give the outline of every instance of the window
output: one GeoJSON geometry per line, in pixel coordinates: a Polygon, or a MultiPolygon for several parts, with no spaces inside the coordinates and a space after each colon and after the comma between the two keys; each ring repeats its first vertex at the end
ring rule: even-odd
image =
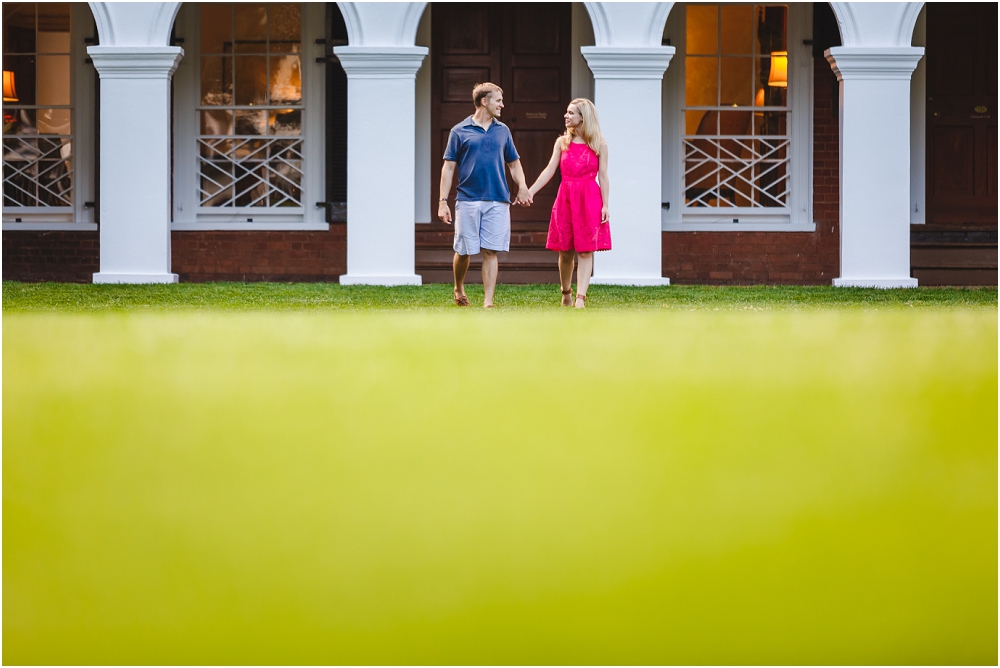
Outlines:
{"type": "Polygon", "coordinates": [[[76,69],[83,70],[81,27],[92,20],[87,6],[76,3],[3,3],[3,223],[30,225],[61,223],[55,229],[66,229],[66,224],[81,223],[93,229],[92,202],[82,201],[92,197],[92,163],[80,164],[79,155],[92,155],[91,116],[88,112],[93,109],[93,86],[92,67],[87,66],[89,76],[80,77],[76,69]]]}
{"type": "MultiPolygon", "coordinates": [[[[322,119],[322,64],[317,64],[304,47],[303,27],[313,9],[296,3],[207,3],[183,6],[176,33],[197,34],[196,38],[182,37],[186,56],[175,77],[175,137],[174,228],[189,223],[202,230],[205,225],[259,229],[276,222],[280,227],[323,220],[325,210],[316,208],[316,200],[324,200],[313,176],[318,172],[320,189],[323,183],[322,138],[322,127],[306,128],[310,113],[316,119],[322,119]],[[318,141],[318,154],[308,144],[318,141]]],[[[321,38],[323,29],[322,12],[316,24],[321,38]]]]}
{"type": "Polygon", "coordinates": [[[680,20],[668,23],[667,32],[678,35],[678,69],[668,79],[673,89],[664,99],[675,108],[664,113],[673,120],[664,134],[679,133],[674,142],[665,141],[665,153],[673,148],[672,163],[664,169],[675,183],[665,190],[665,201],[679,204],[673,211],[664,206],[665,230],[671,225],[700,225],[710,229],[752,229],[753,224],[772,229],[797,229],[811,225],[811,71],[811,54],[802,47],[802,25],[808,26],[809,6],[734,4],[692,4],[675,8],[680,20]]]}

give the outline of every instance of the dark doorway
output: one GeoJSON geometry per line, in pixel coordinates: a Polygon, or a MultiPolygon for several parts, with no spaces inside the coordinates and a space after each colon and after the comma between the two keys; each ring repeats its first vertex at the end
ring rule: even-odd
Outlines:
{"type": "MultiPolygon", "coordinates": [[[[476,83],[490,81],[503,88],[505,107],[502,120],[510,127],[529,185],[545,166],[551,154],[554,140],[564,129],[562,117],[571,92],[571,3],[435,3],[433,9],[431,58],[432,62],[432,217],[436,219],[441,158],[451,128],[474,111],[470,92],[476,83]]],[[[558,176],[535,199],[531,208],[512,207],[512,222],[548,222],[558,182],[558,176]]]]}
{"type": "Polygon", "coordinates": [[[997,225],[997,3],[928,3],[926,8],[927,36],[927,165],[926,170],[927,224],[997,225]]]}
{"type": "Polygon", "coordinates": [[[924,285],[997,285],[997,31],[997,5],[993,3],[927,3],[926,8],[926,201],[925,224],[911,226],[911,273],[924,285]]]}

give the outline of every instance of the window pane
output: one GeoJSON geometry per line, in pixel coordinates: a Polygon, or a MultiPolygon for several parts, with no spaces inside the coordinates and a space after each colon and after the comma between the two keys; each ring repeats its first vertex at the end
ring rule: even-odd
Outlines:
{"type": "Polygon", "coordinates": [[[212,56],[201,58],[201,105],[232,105],[232,71],[233,61],[232,57],[212,56]]]}
{"type": "Polygon", "coordinates": [[[787,134],[787,114],[784,112],[758,112],[754,114],[754,134],[759,135],[783,135],[787,134]]]}
{"type": "Polygon", "coordinates": [[[270,50],[274,52],[285,52],[298,51],[297,47],[301,39],[301,27],[300,4],[272,4],[268,6],[268,19],[270,50]]]}
{"type": "Polygon", "coordinates": [[[240,135],[262,135],[266,134],[267,117],[267,112],[263,111],[237,110],[235,113],[235,134],[240,135]]]}
{"type": "Polygon", "coordinates": [[[300,60],[298,56],[271,57],[270,77],[271,76],[270,96],[272,104],[300,104],[302,99],[300,60]]]}
{"type": "Polygon", "coordinates": [[[706,57],[688,57],[686,61],[686,106],[711,106],[719,104],[718,99],[718,69],[719,59],[706,57]]]}
{"type": "Polygon", "coordinates": [[[200,7],[201,15],[201,51],[202,55],[232,53],[232,5],[228,3],[202,3],[200,7]]]}
{"type": "Polygon", "coordinates": [[[722,5],[721,10],[721,54],[752,54],[753,5],[736,4],[738,5],[722,5]]]}
{"type": "Polygon", "coordinates": [[[233,112],[221,110],[201,111],[201,129],[200,131],[202,135],[227,135],[232,134],[232,128],[233,112]]]}
{"type": "Polygon", "coordinates": [[[274,135],[297,135],[301,134],[301,110],[290,110],[276,110],[269,112],[269,134],[274,135]]]}
{"type": "Polygon", "coordinates": [[[758,41],[757,53],[768,54],[774,51],[787,51],[787,6],[771,6],[757,7],[756,23],[757,22],[755,33],[758,41]]]}
{"type": "Polygon", "coordinates": [[[686,16],[686,53],[691,54],[716,54],[718,50],[718,7],[714,5],[688,5],[686,16]]]}
{"type": "Polygon", "coordinates": [[[235,95],[236,105],[262,105],[266,103],[267,83],[267,58],[260,56],[243,56],[235,58],[235,95]]]}
{"type": "Polygon", "coordinates": [[[35,3],[8,3],[4,2],[2,6],[3,26],[3,47],[4,53],[31,53],[35,52],[36,29],[35,24],[35,3]]]}
{"type": "Polygon", "coordinates": [[[744,111],[724,111],[718,112],[720,117],[719,124],[720,129],[718,134],[725,135],[747,135],[751,134],[751,122],[752,112],[749,110],[744,111]]]}
{"type": "Polygon", "coordinates": [[[36,104],[36,56],[13,56],[3,55],[3,71],[12,73],[11,90],[4,93],[14,93],[10,97],[4,96],[4,102],[8,104],[31,105],[36,104]]]}
{"type": "Polygon", "coordinates": [[[721,85],[720,104],[724,106],[750,106],[752,102],[753,88],[753,58],[721,58],[721,85]]]}
{"type": "Polygon", "coordinates": [[[702,111],[685,111],[685,132],[687,135],[704,134],[716,134],[718,129],[718,116],[717,112],[702,111]]]}
{"type": "Polygon", "coordinates": [[[72,134],[71,125],[71,109],[40,109],[36,111],[37,125],[38,134],[46,134],[67,135],[72,134]]]}
{"type": "Polygon", "coordinates": [[[267,21],[265,5],[253,3],[237,3],[234,8],[234,18],[236,49],[236,53],[261,53],[266,52],[267,29],[267,21]]]}
{"type": "Polygon", "coordinates": [[[70,105],[70,56],[37,56],[37,105],[70,105]]]}
{"type": "Polygon", "coordinates": [[[4,127],[3,134],[7,135],[24,134],[37,134],[36,111],[32,109],[4,109],[4,127]]]}
{"type": "MultiPolygon", "coordinates": [[[[45,2],[37,4],[38,10],[38,52],[48,51],[42,45],[44,33],[63,33],[68,35],[70,28],[70,3],[50,3],[45,2]]],[[[61,51],[66,52],[68,48],[61,51]]]]}

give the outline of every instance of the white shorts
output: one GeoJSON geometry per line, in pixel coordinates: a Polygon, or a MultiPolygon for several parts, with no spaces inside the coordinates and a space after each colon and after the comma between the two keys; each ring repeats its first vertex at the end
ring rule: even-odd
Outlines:
{"type": "Polygon", "coordinates": [[[454,251],[460,255],[474,255],[485,249],[496,251],[508,251],[510,242],[510,218],[509,203],[496,201],[456,201],[454,251]]]}

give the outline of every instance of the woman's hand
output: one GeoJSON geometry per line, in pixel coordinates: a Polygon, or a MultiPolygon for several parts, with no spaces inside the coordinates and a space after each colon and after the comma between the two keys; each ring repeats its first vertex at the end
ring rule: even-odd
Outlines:
{"type": "Polygon", "coordinates": [[[607,206],[602,206],[601,213],[601,224],[607,224],[609,221],[609,215],[607,206]]]}

